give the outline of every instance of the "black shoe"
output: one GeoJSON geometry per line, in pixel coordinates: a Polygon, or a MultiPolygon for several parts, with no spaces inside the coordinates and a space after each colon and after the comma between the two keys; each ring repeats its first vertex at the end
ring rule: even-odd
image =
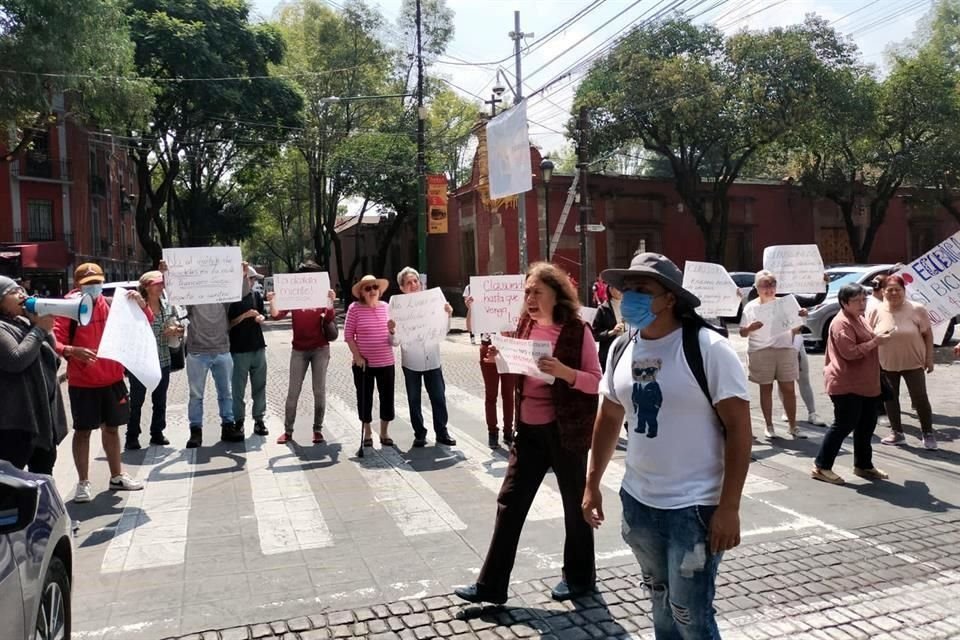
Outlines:
{"type": "Polygon", "coordinates": [[[578,586],[568,584],[565,580],[561,580],[551,591],[551,597],[557,601],[564,601],[584,596],[592,593],[595,589],[595,585],[578,586]]]}
{"type": "Polygon", "coordinates": [[[153,445],[165,446],[170,444],[169,440],[162,435],[157,435],[155,436],[151,436],[150,440],[150,444],[153,445]]]}
{"type": "Polygon", "coordinates": [[[253,431],[255,435],[265,436],[269,434],[269,432],[262,419],[258,419],[260,420],[255,420],[254,427],[254,431],[253,431]]]}
{"type": "Polygon", "coordinates": [[[139,450],[142,448],[140,444],[138,439],[127,439],[125,442],[124,449],[130,451],[139,450]]]}
{"type": "Polygon", "coordinates": [[[514,440],[514,436],[513,432],[507,432],[505,431],[503,435],[503,441],[508,447],[513,444],[514,440]]]}
{"type": "Polygon", "coordinates": [[[413,442],[413,447],[419,448],[424,447],[427,443],[427,442],[426,438],[415,438],[413,442]]]}
{"type": "Polygon", "coordinates": [[[478,603],[487,602],[498,605],[504,604],[507,600],[507,595],[503,594],[493,595],[487,592],[477,584],[455,589],[454,594],[462,599],[472,603],[478,603]]]}
{"type": "Polygon", "coordinates": [[[437,444],[442,444],[448,446],[456,446],[457,442],[455,439],[448,434],[446,434],[437,437],[436,440],[437,444]]]}
{"type": "Polygon", "coordinates": [[[499,438],[498,433],[488,433],[488,445],[491,449],[495,449],[499,448],[499,438]]]}
{"type": "Polygon", "coordinates": [[[238,424],[228,422],[221,425],[221,441],[228,442],[242,442],[244,439],[244,435],[242,423],[238,424]]]}
{"type": "Polygon", "coordinates": [[[202,444],[202,428],[198,427],[190,427],[190,437],[187,442],[186,448],[199,448],[202,444]]]}

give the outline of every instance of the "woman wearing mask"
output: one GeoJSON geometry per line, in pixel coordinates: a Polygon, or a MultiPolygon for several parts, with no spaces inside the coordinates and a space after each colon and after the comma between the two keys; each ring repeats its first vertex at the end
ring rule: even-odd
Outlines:
{"type": "Polygon", "coordinates": [[[372,430],[372,411],[374,384],[378,390],[380,409],[380,428],[379,439],[382,446],[393,446],[394,442],[388,435],[389,424],[395,417],[394,393],[395,375],[395,358],[393,347],[399,345],[399,339],[389,327],[389,306],[380,299],[389,286],[388,280],[366,275],[352,287],[352,294],[358,301],[351,304],[347,311],[344,327],[344,339],[352,355],[352,371],[357,394],[358,415],[363,427],[363,447],[373,447],[372,430]]]}
{"type": "MultiPolygon", "coordinates": [[[[151,326],[156,342],[161,371],[161,380],[151,395],[152,408],[149,444],[163,446],[169,444],[169,440],[164,436],[166,406],[171,368],[170,340],[177,345],[184,332],[171,307],[163,297],[164,285],[163,274],[159,271],[148,271],[140,277],[138,290],[153,315],[151,326]]],[[[141,432],[141,414],[146,395],[146,388],[136,377],[128,372],[128,377],[130,384],[130,414],[126,431],[125,450],[138,450],[142,448],[138,438],[141,432]]]]}
{"type": "MultiPolygon", "coordinates": [[[[601,373],[594,339],[589,326],[580,320],[576,292],[568,276],[554,265],[540,262],[531,266],[527,273],[524,312],[517,329],[517,338],[551,342],[554,346],[553,355],[539,359],[538,370],[555,378],[551,384],[538,377],[519,376],[516,394],[518,425],[505,477],[497,500],[498,508],[491,544],[476,584],[455,590],[456,595],[470,602],[504,603],[507,598],[507,589],[524,521],[547,470],[553,468],[560,490],[565,514],[565,534],[563,580],[551,591],[554,599],[565,600],[581,596],[593,590],[595,581],[594,541],[591,529],[582,516],[580,505],[585,487],[587,458],[597,406],[597,395],[601,373]]],[[[496,356],[496,347],[487,350],[487,360],[492,362],[496,356]]]]}
{"type": "MultiPolygon", "coordinates": [[[[508,448],[514,443],[514,416],[515,392],[518,376],[514,374],[499,373],[496,364],[488,357],[491,346],[490,334],[481,334],[480,357],[480,365],[484,388],[485,415],[488,432],[488,445],[492,450],[499,447],[499,432],[497,417],[498,394],[502,399],[503,431],[503,442],[508,448]]],[[[472,306],[474,298],[468,294],[464,301],[467,307],[466,326],[472,337],[472,306]]]]}
{"type": "Polygon", "coordinates": [[[890,389],[890,398],[884,402],[892,432],[880,442],[889,445],[902,444],[905,440],[902,426],[899,396],[901,378],[905,381],[911,400],[919,419],[922,432],[922,443],[927,450],[937,450],[937,444],[932,425],[932,410],[926,387],[926,375],[934,370],[932,330],[927,312],[923,305],[906,299],[905,282],[900,275],[882,276],[880,281],[884,294],[884,302],[870,311],[867,321],[876,334],[890,334],[890,339],[882,343],[879,350],[880,365],[886,382],[890,389]]]}
{"type": "Polygon", "coordinates": [[[622,292],[612,286],[608,286],[608,299],[599,306],[592,327],[594,336],[599,346],[599,360],[602,371],[606,371],[606,362],[610,347],[617,338],[625,332],[626,326],[621,312],[622,292]]]}
{"type": "Polygon", "coordinates": [[[0,403],[3,407],[0,417],[0,458],[10,462],[19,469],[27,468],[34,473],[52,474],[58,444],[67,434],[66,418],[57,376],[58,358],[54,350],[55,344],[53,334],[54,316],[36,316],[25,311],[24,304],[27,297],[23,289],[12,279],[0,275],[0,403]]]}

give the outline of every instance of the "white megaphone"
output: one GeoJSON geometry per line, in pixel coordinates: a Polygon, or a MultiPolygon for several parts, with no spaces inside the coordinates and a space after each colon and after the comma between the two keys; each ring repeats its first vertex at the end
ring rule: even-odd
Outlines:
{"type": "Polygon", "coordinates": [[[77,298],[57,299],[30,297],[25,300],[24,307],[28,312],[39,316],[50,315],[72,318],[81,326],[87,326],[92,319],[94,306],[92,297],[88,294],[84,294],[77,298]]]}

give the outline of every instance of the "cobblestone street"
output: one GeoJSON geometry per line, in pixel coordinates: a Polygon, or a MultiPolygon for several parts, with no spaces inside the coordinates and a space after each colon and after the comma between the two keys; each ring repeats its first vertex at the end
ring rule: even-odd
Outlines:
{"type": "MultiPolygon", "coordinates": [[[[452,333],[442,347],[451,427],[457,447],[433,446],[414,450],[402,381],[397,381],[397,421],[390,427],[397,447],[368,449],[364,459],[354,457],[360,439],[348,353],[342,342],[334,345],[329,372],[325,446],[309,446],[312,405],[308,382],[300,401],[295,446],[276,445],[287,387],[290,323],[278,322],[268,330],[268,437],[249,436],[243,444],[220,443],[213,382],[208,382],[204,448],[186,451],[186,375],[173,374],[167,434],[172,445],[123,454],[130,473],[148,482],[140,494],[97,494],[93,503],[67,506],[80,525],[74,569],[74,638],[122,640],[276,638],[308,640],[331,638],[595,638],[652,637],[649,600],[641,588],[637,565],[620,537],[618,492],[624,453],[618,451],[603,483],[608,522],[597,532],[598,594],[574,603],[559,604],[548,597],[562,567],[561,508],[554,478],[548,477],[524,528],[508,605],[502,609],[465,606],[450,595],[454,587],[473,582],[486,552],[507,452],[488,449],[477,351],[465,333],[452,333]]],[[[960,543],[957,481],[960,367],[941,349],[937,371],[928,379],[941,450],[928,452],[918,445],[916,415],[905,412],[908,447],[874,447],[878,465],[891,474],[890,482],[869,483],[849,474],[850,450],[846,446],[836,469],[849,480],[842,488],[814,482],[807,476],[823,430],[800,423],[809,440],[757,440],[742,509],[743,545],[726,555],[720,571],[716,604],[725,638],[960,638],[960,556],[953,552],[960,543]]],[[[76,481],[67,440],[61,448],[55,479],[68,500],[76,481]]],[[[91,467],[95,492],[106,488],[106,465],[99,461],[91,467]]],[[[822,355],[811,355],[814,389],[821,389],[822,355]]],[[[818,393],[818,411],[829,418],[829,399],[818,393]]],[[[755,415],[754,434],[762,436],[762,419],[755,415]]]]}

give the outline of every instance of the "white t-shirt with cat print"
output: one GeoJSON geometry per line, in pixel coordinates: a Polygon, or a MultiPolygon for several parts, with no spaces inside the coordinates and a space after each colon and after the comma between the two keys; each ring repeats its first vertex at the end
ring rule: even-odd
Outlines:
{"type": "MultiPolygon", "coordinates": [[[[612,375],[613,389],[610,388],[613,348],[607,364],[607,373],[601,381],[600,390],[604,397],[624,407],[628,428],[627,465],[622,487],[634,498],[647,506],[663,509],[675,509],[698,505],[717,505],[720,496],[724,466],[724,441],[720,421],[694,377],[683,353],[682,330],[678,329],[662,338],[650,341],[637,337],[635,343],[625,350],[612,375]]],[[[733,397],[749,400],[746,372],[729,340],[711,330],[700,329],[699,340],[709,389],[714,403],[733,397]]]]}

